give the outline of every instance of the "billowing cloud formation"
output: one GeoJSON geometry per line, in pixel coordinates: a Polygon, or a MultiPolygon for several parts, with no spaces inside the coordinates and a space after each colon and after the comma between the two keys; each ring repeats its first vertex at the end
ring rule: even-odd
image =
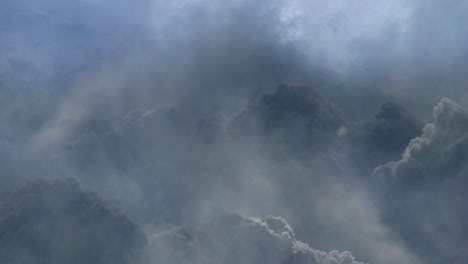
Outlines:
{"type": "Polygon", "coordinates": [[[348,252],[339,252],[335,250],[328,253],[313,249],[303,242],[298,241],[291,226],[281,217],[268,216],[263,220],[256,218],[247,218],[234,214],[222,214],[197,219],[192,224],[179,227],[162,222],[148,226],[145,236],[138,226],[117,211],[106,206],[104,202],[93,193],[82,191],[74,179],[65,178],[61,179],[39,179],[32,181],[11,195],[4,203],[0,204],[0,228],[2,235],[0,239],[0,261],[7,263],[99,263],[116,263],[120,264],[133,263],[237,263],[320,264],[361,264],[348,252]]]}
{"type": "Polygon", "coordinates": [[[241,263],[310,264],[364,264],[358,261],[348,252],[333,251],[328,253],[313,249],[303,242],[296,240],[293,230],[282,217],[268,216],[263,220],[251,217],[247,218],[232,214],[221,214],[204,224],[173,229],[154,231],[150,241],[156,262],[161,263],[223,263],[228,264],[241,263]]]}
{"type": "MultiPolygon", "coordinates": [[[[282,162],[275,165],[268,160],[275,156],[304,159],[309,159],[310,155],[329,148],[337,138],[336,131],[344,122],[344,115],[338,108],[311,88],[304,86],[294,86],[280,85],[273,94],[265,95],[255,104],[245,110],[228,122],[219,114],[197,120],[192,116],[174,108],[166,108],[155,111],[133,110],[126,114],[121,123],[112,130],[102,134],[86,133],[67,144],[67,157],[72,166],[82,172],[78,176],[89,186],[100,186],[101,191],[108,189],[114,191],[114,186],[109,184],[109,178],[119,181],[133,182],[139,193],[127,198],[140,199],[138,209],[144,204],[149,204],[143,211],[147,214],[157,213],[158,217],[179,217],[174,215],[184,210],[165,210],[170,205],[188,209],[201,200],[206,200],[207,188],[211,192],[229,183],[233,192],[239,188],[252,188],[246,186],[240,187],[240,182],[255,180],[282,184],[286,183],[292,188],[282,190],[286,195],[303,177],[307,177],[303,171],[292,178],[287,179],[279,173],[268,174],[271,167],[284,167],[281,171],[295,170],[282,162]],[[249,160],[257,165],[252,168],[241,168],[247,164],[249,160]],[[179,190],[177,192],[167,191],[167,188],[179,190]],[[261,163],[265,169],[257,170],[261,163]]],[[[323,155],[320,167],[334,168],[335,164],[328,155],[323,155]]]]}
{"type": "Polygon", "coordinates": [[[7,200],[0,204],[0,262],[13,264],[72,263],[80,264],[85,263],[108,264],[108,263],[131,264],[138,263],[143,256],[147,243],[145,235],[136,224],[114,210],[106,206],[102,200],[92,193],[82,191],[74,179],[63,179],[49,180],[39,179],[31,182],[11,195],[7,200]]]}
{"type": "Polygon", "coordinates": [[[402,100],[407,106],[421,91],[420,87],[432,91],[417,98],[423,104],[431,104],[445,93],[458,98],[464,96],[465,68],[464,37],[468,27],[458,21],[466,15],[463,1],[455,0],[449,4],[432,1],[364,1],[358,4],[337,0],[327,2],[294,0],[247,1],[243,0],[223,4],[207,0],[174,1],[145,0],[136,2],[127,0],[92,2],[84,0],[75,0],[64,3],[54,0],[46,0],[32,4],[25,1],[6,0],[1,3],[0,49],[4,55],[0,60],[2,110],[0,116],[8,121],[4,133],[14,137],[24,133],[29,135],[56,125],[69,127],[75,125],[54,115],[76,118],[75,123],[92,123],[97,127],[104,127],[133,108],[153,109],[171,105],[205,116],[215,112],[227,110],[231,114],[236,112],[247,102],[282,82],[296,82],[309,83],[350,112],[364,114],[391,97],[402,100]],[[88,109],[89,114],[79,114],[88,109]],[[428,41],[435,45],[425,45],[428,41]]]}
{"type": "Polygon", "coordinates": [[[336,131],[345,121],[344,115],[340,109],[323,97],[315,90],[311,87],[296,85],[279,85],[273,94],[263,96],[254,104],[250,106],[234,118],[230,123],[228,129],[229,133],[234,137],[243,141],[257,142],[266,141],[265,145],[271,150],[275,145],[281,148],[288,148],[293,151],[287,153],[291,155],[304,155],[300,150],[314,152],[329,147],[336,138],[336,131]]]}
{"type": "Polygon", "coordinates": [[[378,178],[383,176],[383,180],[388,180],[403,184],[402,187],[417,186],[423,182],[420,181],[433,181],[437,182],[446,180],[456,175],[465,168],[468,157],[468,153],[465,151],[468,146],[468,112],[455,102],[447,98],[443,98],[433,109],[434,122],[428,124],[424,127],[422,135],[411,140],[403,154],[401,160],[389,163],[376,169],[374,176],[378,178]]]}
{"type": "Polygon", "coordinates": [[[338,130],[338,135],[350,145],[350,156],[356,164],[368,174],[378,165],[389,160],[395,159],[399,157],[407,145],[409,141],[419,135],[422,129],[422,126],[415,117],[411,116],[403,107],[395,103],[385,103],[380,107],[379,112],[375,115],[373,120],[367,121],[350,122],[338,130]]]}
{"type": "Polygon", "coordinates": [[[400,160],[387,163],[376,168],[373,176],[376,181],[380,183],[379,194],[381,212],[385,222],[400,234],[406,243],[426,261],[431,263],[462,262],[466,255],[467,242],[465,237],[468,233],[466,226],[467,217],[466,190],[461,186],[466,186],[468,173],[467,166],[468,155],[466,151],[468,144],[468,111],[448,98],[443,98],[434,108],[433,113],[434,121],[426,125],[421,136],[415,138],[410,141],[400,160]]]}
{"type": "MultiPolygon", "coordinates": [[[[69,179],[60,180],[35,180],[11,196],[2,206],[0,212],[5,222],[1,223],[2,230],[8,230],[5,234],[6,244],[14,233],[14,243],[7,247],[8,251],[2,251],[0,257],[14,258],[19,250],[21,263],[37,263],[43,260],[43,253],[52,250],[43,263],[55,263],[56,258],[66,261],[76,254],[76,250],[85,250],[76,261],[96,257],[97,252],[105,253],[114,249],[131,259],[134,264],[139,257],[146,257],[144,237],[136,227],[123,216],[108,209],[96,195],[79,190],[76,181],[69,179]],[[93,255],[87,255],[88,246],[93,247],[93,255]],[[33,250],[41,242],[40,253],[33,250]],[[26,260],[21,257],[31,257],[26,260]],[[76,230],[81,231],[77,235],[76,230]],[[61,239],[58,243],[57,237],[61,239]]],[[[287,222],[280,217],[269,216],[262,220],[255,218],[245,218],[235,215],[224,215],[214,218],[207,215],[182,228],[175,228],[171,225],[154,225],[155,229],[147,229],[147,234],[151,241],[150,256],[154,263],[191,263],[195,260],[204,263],[220,263],[230,263],[236,260],[253,263],[258,260],[270,260],[274,263],[356,263],[353,256],[347,252],[339,253],[335,251],[327,253],[311,249],[305,244],[297,240],[294,232],[287,222]]],[[[115,256],[110,253],[113,263],[119,263],[115,256]]],[[[110,263],[108,258],[98,260],[104,263],[110,263]]]]}
{"type": "Polygon", "coordinates": [[[195,218],[207,218],[221,208],[243,215],[282,215],[295,227],[296,239],[327,250],[349,250],[366,261],[378,263],[416,263],[413,253],[420,255],[426,263],[453,262],[466,250],[466,196],[463,189],[466,185],[465,114],[445,99],[438,108],[436,121],[418,138],[420,126],[411,116],[426,120],[429,108],[442,97],[456,98],[460,105],[466,105],[468,9],[465,0],[436,1],[374,0],[351,1],[341,0],[237,0],[233,1],[199,0],[103,0],[99,1],[81,0],[2,0],[0,5],[0,197],[29,178],[44,175],[76,177],[84,187],[96,192],[107,201],[122,208],[138,224],[162,220],[175,225],[185,224],[195,218]],[[390,160],[397,161],[380,167],[373,176],[384,175],[383,185],[370,180],[371,169],[390,160]],[[395,104],[385,104],[374,119],[368,117],[386,101],[394,101],[407,109],[411,115],[395,104]],[[304,83],[308,86],[284,86],[274,89],[278,83],[304,83]],[[413,137],[406,155],[398,162],[399,156],[413,137]],[[247,103],[261,97],[246,110],[247,103]],[[338,104],[330,103],[316,92],[338,104]]]}
{"type": "Polygon", "coordinates": [[[130,182],[134,187],[127,190],[122,190],[125,198],[114,198],[120,200],[130,200],[136,203],[126,207],[135,207],[141,214],[162,217],[180,217],[181,210],[169,210],[168,207],[189,208],[196,199],[196,194],[199,190],[189,188],[197,183],[201,185],[207,181],[208,176],[202,174],[204,157],[198,154],[195,141],[197,127],[192,119],[178,110],[170,108],[166,108],[157,111],[133,110],[126,115],[121,123],[112,130],[102,134],[91,133],[82,135],[77,139],[67,144],[67,157],[72,167],[78,169],[84,174],[79,176],[87,186],[95,186],[103,192],[107,194],[106,190],[115,194],[115,186],[108,182],[120,182],[124,186],[130,182]]]}
{"type": "MultiPolygon", "coordinates": [[[[264,96],[230,120],[219,114],[198,120],[191,115],[175,109],[145,110],[131,110],[114,129],[104,133],[87,133],[67,144],[67,157],[72,171],[86,187],[97,191],[107,199],[112,200],[142,224],[153,221],[165,221],[175,225],[185,224],[195,217],[209,217],[219,211],[226,210],[243,215],[264,215],[273,214],[286,216],[299,232],[302,240],[327,250],[349,250],[370,262],[391,263],[396,260],[401,263],[413,263],[414,258],[392,237],[391,233],[376,217],[375,207],[366,202],[367,194],[345,164],[347,158],[338,141],[337,129],[347,122],[342,111],[312,88],[301,85],[281,85],[272,93],[264,96]],[[381,248],[387,248],[386,254],[381,253],[381,248]],[[370,231],[362,230],[371,226],[370,231]]],[[[381,114],[391,119],[398,115],[399,111],[388,110],[381,114]]]]}

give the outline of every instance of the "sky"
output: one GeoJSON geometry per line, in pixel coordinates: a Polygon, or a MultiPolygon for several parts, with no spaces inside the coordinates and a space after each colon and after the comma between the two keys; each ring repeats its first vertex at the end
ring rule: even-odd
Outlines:
{"type": "Polygon", "coordinates": [[[467,197],[464,188],[468,180],[468,66],[468,4],[461,0],[355,0],[243,0],[225,1],[203,0],[98,0],[1,0],[0,5],[0,225],[0,262],[13,264],[46,263],[246,263],[311,264],[464,263],[468,260],[467,197]]]}

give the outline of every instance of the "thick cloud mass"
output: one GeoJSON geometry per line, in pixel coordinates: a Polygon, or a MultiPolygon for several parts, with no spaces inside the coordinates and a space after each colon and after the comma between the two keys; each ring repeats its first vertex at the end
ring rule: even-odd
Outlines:
{"type": "Polygon", "coordinates": [[[180,217],[180,211],[168,209],[174,206],[181,208],[189,208],[196,199],[195,197],[198,191],[189,187],[197,183],[202,185],[208,177],[200,173],[199,167],[202,166],[203,156],[199,156],[194,144],[194,139],[197,126],[189,117],[177,110],[168,108],[155,111],[133,110],[126,115],[121,123],[112,130],[102,134],[84,134],[77,139],[67,144],[67,158],[73,167],[86,173],[80,176],[88,186],[96,186],[104,192],[115,194],[115,186],[108,181],[125,182],[132,182],[135,187],[123,191],[121,195],[128,195],[125,200],[131,200],[138,204],[126,205],[130,207],[135,207],[143,215],[157,215],[157,217],[180,217]],[[168,192],[167,187],[178,191],[168,192]]]}
{"type": "Polygon", "coordinates": [[[291,186],[281,191],[286,194],[293,190],[293,186],[299,187],[304,177],[308,177],[308,173],[297,169],[283,161],[274,164],[268,159],[279,157],[291,160],[296,159],[305,160],[328,170],[337,170],[337,166],[329,153],[317,155],[322,164],[313,160],[309,156],[331,147],[337,139],[336,131],[345,121],[344,115],[337,107],[309,87],[280,85],[275,93],[261,97],[259,101],[228,121],[220,114],[197,120],[192,116],[174,108],[153,111],[131,110],[113,130],[101,134],[87,133],[67,144],[67,157],[72,166],[85,173],[79,177],[91,185],[99,185],[101,189],[113,191],[113,186],[109,187],[109,173],[117,180],[129,181],[133,182],[144,200],[139,205],[147,204],[146,213],[157,212],[158,217],[180,217],[179,212],[175,210],[167,210],[170,205],[188,209],[201,202],[207,194],[205,188],[210,188],[210,192],[230,185],[233,193],[240,190],[242,182],[256,180],[267,181],[291,186]],[[242,168],[250,161],[266,167],[277,167],[278,173],[259,172],[254,168],[242,168]],[[176,188],[178,192],[166,192],[166,188],[176,188]],[[292,177],[285,177],[290,170],[295,171],[292,177]]]}
{"type": "Polygon", "coordinates": [[[468,111],[448,98],[443,98],[434,108],[433,113],[434,121],[426,125],[421,136],[415,138],[410,141],[400,160],[387,163],[376,168],[374,172],[374,179],[383,185],[381,196],[382,212],[384,219],[397,230],[407,243],[429,261],[434,263],[461,262],[466,258],[466,248],[468,244],[465,238],[468,233],[465,223],[468,219],[466,215],[467,207],[466,203],[467,195],[464,189],[466,185],[468,172],[467,167],[468,155],[466,150],[468,146],[468,111]]]}
{"type": "Polygon", "coordinates": [[[350,147],[350,154],[356,164],[367,173],[371,171],[378,165],[389,160],[394,159],[399,157],[407,145],[410,140],[419,135],[422,129],[422,125],[416,118],[412,116],[400,105],[393,103],[386,103],[380,107],[379,112],[375,115],[373,120],[369,121],[350,122],[338,130],[338,134],[350,147]]]}
{"type": "Polygon", "coordinates": [[[138,263],[146,247],[147,242],[144,234],[138,227],[124,216],[106,206],[95,194],[82,191],[74,179],[58,179],[56,180],[34,180],[14,193],[4,202],[0,206],[0,262],[13,264],[28,263],[114,263],[138,263]]]}
{"type": "MultiPolygon", "coordinates": [[[[393,240],[391,233],[376,219],[373,206],[361,203],[366,195],[360,181],[367,182],[367,178],[362,176],[358,183],[354,182],[358,178],[351,174],[352,162],[346,157],[348,146],[341,144],[337,130],[348,122],[341,110],[312,88],[300,85],[280,85],[274,93],[263,96],[237,115],[230,119],[218,114],[197,120],[193,115],[173,108],[164,108],[160,110],[132,110],[110,131],[103,133],[87,133],[67,143],[67,171],[80,171],[76,175],[86,187],[98,191],[107,199],[116,203],[127,213],[142,224],[153,221],[163,221],[176,225],[183,225],[193,217],[209,218],[213,213],[228,208],[233,212],[243,215],[258,213],[266,215],[271,213],[287,216],[299,232],[301,240],[328,250],[338,249],[356,252],[368,261],[391,263],[396,259],[402,263],[412,263],[413,258],[393,240]],[[347,221],[356,214],[368,216],[370,220],[347,221]],[[361,233],[353,230],[360,230],[366,226],[373,226],[372,231],[361,233]],[[387,254],[380,254],[381,248],[391,248],[387,254]]],[[[380,119],[392,124],[406,117],[401,108],[382,110],[380,119]]]]}
{"type": "Polygon", "coordinates": [[[250,106],[233,119],[230,123],[228,129],[232,136],[241,140],[246,140],[252,142],[260,142],[266,140],[266,144],[270,150],[276,145],[280,148],[289,148],[288,155],[302,154],[296,152],[302,150],[314,152],[330,146],[336,137],[336,131],[345,121],[344,115],[340,109],[323,97],[315,90],[311,87],[295,85],[279,85],[273,94],[264,96],[254,104],[250,106]]]}
{"type": "Polygon", "coordinates": [[[2,235],[0,239],[0,261],[7,263],[167,263],[252,263],[326,264],[330,263],[341,264],[361,264],[348,252],[333,251],[328,253],[312,249],[306,244],[297,240],[293,230],[282,217],[267,216],[264,220],[257,218],[247,218],[234,214],[222,214],[180,227],[161,223],[149,225],[146,231],[149,241],[138,226],[116,211],[107,207],[95,194],[82,191],[75,180],[65,178],[52,180],[39,179],[31,182],[12,194],[0,207],[0,228],[2,235]]]}
{"type": "Polygon", "coordinates": [[[394,181],[408,187],[420,185],[424,181],[432,181],[436,182],[446,180],[464,171],[468,154],[465,150],[468,145],[468,112],[462,107],[453,101],[447,98],[443,98],[434,108],[433,113],[434,119],[433,123],[429,123],[424,127],[422,135],[411,140],[399,161],[389,163],[383,166],[378,167],[374,173],[375,177],[387,177],[389,181],[394,181]]]}
{"type": "Polygon", "coordinates": [[[163,231],[155,232],[151,240],[154,254],[157,261],[163,263],[243,263],[308,264],[364,264],[358,261],[348,252],[333,251],[328,253],[313,249],[303,242],[296,240],[293,230],[282,217],[267,216],[264,220],[252,217],[246,218],[232,214],[222,214],[203,224],[163,231]]]}
{"type": "Polygon", "coordinates": [[[468,157],[467,70],[468,4],[463,0],[359,0],[233,0],[137,0],[0,0],[0,198],[3,202],[0,216],[0,263],[51,263],[77,261],[93,263],[134,263],[147,246],[138,228],[158,223],[156,232],[148,231],[153,244],[149,253],[156,263],[256,262],[291,263],[355,263],[350,254],[332,251],[352,251],[357,259],[376,264],[465,263],[468,245],[467,212],[468,157]],[[74,178],[81,185],[124,213],[128,219],[105,206],[95,195],[82,191],[71,180],[34,181],[17,192],[13,191],[27,182],[44,176],[74,178]],[[237,216],[281,215],[294,227],[294,232],[281,218],[269,217],[262,220],[237,216]],[[319,253],[299,241],[333,253],[319,253]],[[235,214],[217,218],[220,211],[235,214]],[[62,242],[69,235],[74,242],[62,242]],[[110,238],[104,244],[100,235],[110,238]]]}

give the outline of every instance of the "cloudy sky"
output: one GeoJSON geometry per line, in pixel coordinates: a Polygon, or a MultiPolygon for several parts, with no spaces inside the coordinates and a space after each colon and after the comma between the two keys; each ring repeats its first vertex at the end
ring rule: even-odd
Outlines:
{"type": "Polygon", "coordinates": [[[466,263],[468,259],[467,195],[468,171],[468,4],[461,0],[326,0],[240,0],[226,1],[204,0],[67,0],[1,0],[0,5],[0,245],[0,262],[9,264],[62,263],[168,263],[372,264],[466,263]]]}

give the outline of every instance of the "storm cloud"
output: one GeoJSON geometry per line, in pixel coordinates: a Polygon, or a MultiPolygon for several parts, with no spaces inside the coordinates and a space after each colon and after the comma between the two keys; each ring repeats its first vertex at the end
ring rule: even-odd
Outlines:
{"type": "Polygon", "coordinates": [[[434,108],[433,113],[434,121],[425,125],[421,136],[413,138],[409,143],[400,160],[378,167],[374,173],[374,177],[387,177],[390,182],[400,183],[404,186],[411,186],[418,185],[426,181],[430,181],[436,183],[440,181],[444,181],[456,176],[466,170],[465,163],[468,154],[464,151],[468,142],[467,134],[468,128],[468,114],[467,110],[448,98],[443,98],[434,108]]]}
{"type": "Polygon", "coordinates": [[[111,263],[138,263],[143,256],[147,243],[144,233],[133,223],[124,216],[109,207],[93,193],[82,191],[76,181],[72,179],[62,179],[46,180],[42,179],[33,181],[15,192],[4,202],[0,206],[0,243],[1,247],[0,260],[5,263],[111,263]]]}
{"type": "Polygon", "coordinates": [[[156,259],[165,263],[257,263],[261,262],[274,263],[299,263],[322,264],[328,263],[347,264],[363,264],[356,261],[353,255],[348,252],[333,251],[328,253],[313,249],[303,242],[296,240],[293,230],[282,217],[268,216],[263,219],[251,217],[244,217],[233,214],[222,214],[199,226],[190,226],[164,231],[155,232],[151,241],[156,259]]]}
{"type": "Polygon", "coordinates": [[[252,263],[374,263],[378,264],[461,263],[466,260],[466,187],[468,134],[467,60],[468,6],[463,0],[435,1],[370,1],[239,0],[224,2],[209,0],[115,0],[111,1],[5,0],[0,3],[0,199],[0,244],[0,260],[15,263],[53,263],[57,262],[94,263],[252,263]]]}
{"type": "Polygon", "coordinates": [[[411,140],[402,155],[400,160],[390,162],[375,169],[373,177],[382,187],[382,199],[388,199],[383,204],[382,209],[385,219],[392,225],[406,238],[414,241],[413,247],[429,258],[435,258],[437,262],[452,261],[462,261],[465,256],[466,241],[462,237],[466,235],[467,230],[463,223],[467,220],[466,215],[465,192],[462,187],[466,184],[467,169],[466,164],[467,157],[466,150],[467,143],[468,115],[467,110],[448,98],[443,98],[434,108],[433,113],[434,121],[425,125],[421,135],[411,140]],[[428,254],[429,250],[434,253],[428,254]]]}
{"type": "Polygon", "coordinates": [[[372,120],[364,121],[352,121],[341,127],[337,132],[339,137],[344,140],[349,147],[348,151],[350,156],[354,157],[353,162],[365,173],[369,173],[382,163],[399,157],[407,145],[410,140],[419,135],[422,130],[422,123],[401,106],[391,102],[389,102],[382,105],[377,113],[372,120]]]}

